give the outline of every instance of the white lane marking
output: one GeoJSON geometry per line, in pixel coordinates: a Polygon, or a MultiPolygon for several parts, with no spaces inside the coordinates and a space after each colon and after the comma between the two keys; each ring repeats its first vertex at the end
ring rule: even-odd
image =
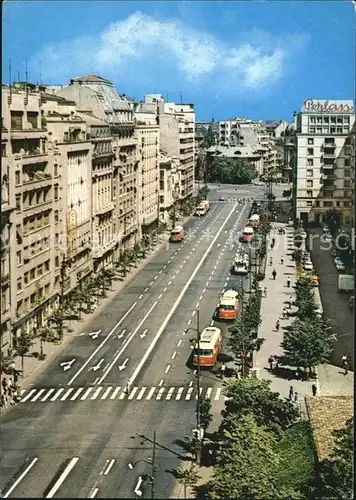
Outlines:
{"type": "Polygon", "coordinates": [[[105,400],[109,394],[112,389],[112,386],[110,386],[107,388],[106,389],[100,399],[103,400],[105,400]]]}
{"type": "Polygon", "coordinates": [[[35,397],[30,401],[34,402],[39,399],[39,398],[46,390],[47,389],[43,389],[39,390],[35,397]]]}
{"type": "MultiPolygon", "coordinates": [[[[201,396],[203,388],[202,390],[201,386],[199,389],[199,395],[201,396]]],[[[198,400],[198,395],[197,396],[196,394],[195,399],[198,400]]]]}
{"type": "Polygon", "coordinates": [[[166,265],[164,265],[163,268],[164,269],[168,266],[166,265]]]}
{"type": "Polygon", "coordinates": [[[222,389],[221,388],[217,388],[216,390],[216,394],[214,400],[215,398],[215,401],[219,400],[222,389]]]}
{"type": "Polygon", "coordinates": [[[211,274],[212,276],[215,272],[216,271],[212,270],[211,274]]]}
{"type": "Polygon", "coordinates": [[[50,389],[47,393],[41,400],[42,401],[46,401],[49,397],[55,390],[53,387],[52,389],[50,389]]]}
{"type": "Polygon", "coordinates": [[[139,299],[142,299],[143,295],[142,293],[139,297],[139,299]]]}
{"type": "Polygon", "coordinates": [[[207,292],[206,291],[206,288],[204,288],[202,292],[203,293],[207,292]]]}
{"type": "Polygon", "coordinates": [[[175,350],[172,355],[171,359],[174,360],[177,354],[177,353],[175,350]]]}
{"type": "Polygon", "coordinates": [[[154,281],[158,279],[158,275],[157,274],[154,278],[154,281]]]}
{"type": "Polygon", "coordinates": [[[60,395],[64,390],[64,388],[62,388],[58,390],[56,394],[52,397],[50,401],[53,401],[57,400],[60,395]]]}
{"type": "Polygon", "coordinates": [[[206,392],[205,399],[210,399],[211,393],[212,392],[212,388],[210,387],[209,387],[206,392]]]}
{"type": "Polygon", "coordinates": [[[120,400],[123,400],[126,396],[126,392],[125,391],[121,393],[119,397],[120,400]]]}
{"type": "Polygon", "coordinates": [[[152,387],[149,392],[146,398],[146,400],[150,400],[151,399],[153,394],[154,394],[156,387],[152,387]]]}
{"type": "MultiPolygon", "coordinates": [[[[117,361],[136,334],[139,331],[146,320],[158,303],[157,300],[151,307],[140,322],[138,326],[135,329],[127,338],[121,349],[110,364],[109,365],[109,366],[105,371],[98,383],[101,384],[105,379],[117,361]]],[[[132,385],[131,382],[130,385],[132,385]]]]}
{"type": "Polygon", "coordinates": [[[184,387],[180,387],[177,392],[176,398],[175,398],[176,400],[180,400],[183,392],[184,391],[184,387]]]}
{"type": "Polygon", "coordinates": [[[149,285],[152,286],[153,285],[153,281],[151,281],[149,285]]]}
{"type": "Polygon", "coordinates": [[[161,398],[165,390],[164,386],[163,388],[162,386],[159,390],[158,394],[156,396],[156,400],[161,400],[161,398]]]}
{"type": "Polygon", "coordinates": [[[139,393],[136,399],[139,400],[141,400],[147,388],[145,387],[143,387],[139,393]]]}
{"type": "Polygon", "coordinates": [[[110,397],[110,401],[111,400],[115,399],[116,395],[117,395],[121,388],[121,386],[117,387],[116,387],[110,397]]]}
{"type": "Polygon", "coordinates": [[[193,381],[190,381],[189,383],[189,387],[191,387],[193,385],[193,381]]]}
{"type": "Polygon", "coordinates": [[[183,263],[180,267],[181,270],[183,267],[183,263]]]}
{"type": "Polygon", "coordinates": [[[180,347],[182,343],[182,339],[178,341],[177,346],[178,347],[180,347]]]}
{"type": "Polygon", "coordinates": [[[80,394],[81,394],[84,389],[83,387],[82,387],[78,389],[75,393],[70,399],[72,401],[76,400],[76,399],[79,395],[80,394]]]}
{"type": "Polygon", "coordinates": [[[172,365],[168,364],[165,371],[166,375],[168,373],[171,367],[171,366],[172,365]]]}
{"type": "Polygon", "coordinates": [[[94,388],[95,387],[90,387],[90,389],[89,387],[80,399],[82,400],[82,401],[87,399],[88,395],[91,393],[94,388]]]}
{"type": "Polygon", "coordinates": [[[172,281],[171,279],[168,283],[169,286],[172,282],[172,281]]]}
{"type": "Polygon", "coordinates": [[[74,457],[69,463],[53,486],[48,494],[45,498],[53,498],[56,493],[67,477],[76,464],[79,460],[79,457],[74,457]]]}
{"type": "Polygon", "coordinates": [[[170,400],[172,397],[173,393],[175,389],[175,387],[171,387],[168,392],[166,396],[166,400],[170,400]]]}
{"type": "Polygon", "coordinates": [[[203,295],[202,294],[199,298],[199,300],[202,300],[203,299],[203,295]]]}
{"type": "Polygon", "coordinates": [[[196,305],[196,309],[198,309],[200,304],[199,301],[196,305]]]}
{"type": "Polygon", "coordinates": [[[32,389],[25,397],[21,399],[21,402],[25,402],[29,399],[36,393],[37,389],[32,389]]]}
{"type": "Polygon", "coordinates": [[[103,389],[103,387],[98,387],[94,393],[91,397],[91,400],[95,400],[103,389]]]}
{"type": "Polygon", "coordinates": [[[133,387],[130,392],[130,393],[128,397],[129,400],[132,400],[138,390],[138,387],[133,387]]]}
{"type": "MultiPolygon", "coordinates": [[[[209,253],[232,215],[236,209],[237,203],[235,203],[232,209],[229,213],[218,231],[206,250],[203,256],[195,268],[195,269],[186,283],[182,290],[162,324],[137,366],[129,381],[131,385],[137,377],[141,370],[147,360],[170,320],[184,296],[190,285],[198,272],[205,261],[209,253]]],[[[241,212],[239,216],[240,218],[243,212],[241,212]]]]}
{"type": "Polygon", "coordinates": [[[160,275],[162,272],[162,270],[160,270],[158,274],[160,275]]]}
{"type": "Polygon", "coordinates": [[[99,487],[98,489],[97,487],[93,489],[90,493],[88,498],[90,499],[91,498],[95,498],[98,492],[99,492],[99,487]]]}
{"type": "Polygon", "coordinates": [[[188,390],[187,394],[185,398],[185,400],[190,400],[192,395],[192,393],[194,389],[193,387],[190,387],[188,390]]]}
{"type": "Polygon", "coordinates": [[[68,385],[71,385],[74,381],[85,368],[91,361],[93,358],[102,347],[111,337],[115,332],[117,329],[126,318],[132,310],[136,307],[137,303],[136,301],[128,310],[115,326],[113,328],[110,332],[104,339],[91,355],[87,360],[77,372],[68,383],[68,385]]]}
{"type": "Polygon", "coordinates": [[[8,491],[3,495],[3,498],[8,498],[12,492],[23,479],[33,467],[36,463],[38,461],[38,457],[36,457],[32,459],[32,460],[22,473],[12,485],[8,491]]]}
{"type": "Polygon", "coordinates": [[[161,379],[159,385],[160,388],[164,383],[164,379],[161,379]]]}
{"type": "Polygon", "coordinates": [[[104,470],[104,475],[108,475],[116,460],[116,459],[113,458],[109,463],[105,471],[104,470]]]}
{"type": "Polygon", "coordinates": [[[170,259],[166,262],[169,263],[171,262],[171,259],[170,259]]]}
{"type": "Polygon", "coordinates": [[[210,326],[213,326],[214,324],[214,320],[212,320],[210,324],[210,326]]]}
{"type": "Polygon", "coordinates": [[[146,287],[144,291],[145,292],[147,292],[149,289],[149,287],[146,287]]]}
{"type": "Polygon", "coordinates": [[[217,265],[215,265],[213,269],[215,270],[217,267],[217,265]]]}
{"type": "Polygon", "coordinates": [[[65,401],[68,397],[74,390],[76,388],[71,388],[69,389],[68,389],[66,393],[60,398],[60,401],[65,401]]]}
{"type": "Polygon", "coordinates": [[[224,286],[227,286],[227,282],[226,283],[225,281],[224,286]]]}
{"type": "Polygon", "coordinates": [[[167,291],[167,287],[165,287],[163,291],[166,292],[167,291]]]}
{"type": "Polygon", "coordinates": [[[158,298],[161,299],[162,298],[162,294],[160,294],[158,298]]]}
{"type": "Polygon", "coordinates": [[[190,318],[187,323],[189,326],[191,324],[192,320],[191,318],[190,318]]]}

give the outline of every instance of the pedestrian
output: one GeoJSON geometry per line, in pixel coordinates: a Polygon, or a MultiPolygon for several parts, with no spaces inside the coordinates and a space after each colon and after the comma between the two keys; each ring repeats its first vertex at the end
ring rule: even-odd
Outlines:
{"type": "Polygon", "coordinates": [[[226,365],[223,363],[222,362],[220,370],[221,378],[223,378],[226,370],[226,365]]]}
{"type": "Polygon", "coordinates": [[[2,380],[2,386],[5,394],[7,391],[7,379],[4,377],[2,380]]]}
{"type": "Polygon", "coordinates": [[[312,386],[312,392],[313,396],[316,396],[317,394],[317,387],[314,383],[312,386]]]}
{"type": "Polygon", "coordinates": [[[279,320],[277,320],[275,328],[278,333],[280,326],[280,324],[279,320]]]}
{"type": "Polygon", "coordinates": [[[298,394],[299,393],[295,392],[294,397],[294,402],[297,403],[298,403],[298,394]]]}
{"type": "Polygon", "coordinates": [[[286,308],[285,310],[286,316],[285,320],[286,318],[288,320],[290,317],[290,309],[286,308]]]}
{"type": "Polygon", "coordinates": [[[274,357],[270,356],[268,359],[268,362],[270,367],[270,371],[274,370],[273,369],[273,365],[274,357]]]}
{"type": "Polygon", "coordinates": [[[267,296],[267,288],[265,285],[263,292],[264,297],[266,298],[267,296]]]}
{"type": "Polygon", "coordinates": [[[273,262],[273,257],[270,257],[269,261],[269,265],[272,266],[273,262]]]}
{"type": "Polygon", "coordinates": [[[294,393],[294,389],[293,386],[290,386],[289,391],[289,400],[292,401],[294,393]]]}
{"type": "Polygon", "coordinates": [[[4,391],[2,391],[1,394],[0,398],[0,402],[2,407],[7,408],[7,399],[6,395],[4,391]]]}
{"type": "Polygon", "coordinates": [[[289,278],[287,278],[287,288],[290,288],[291,283],[291,279],[289,278]]]}
{"type": "Polygon", "coordinates": [[[347,355],[343,355],[342,358],[342,364],[344,367],[344,365],[347,361],[347,355]]]}
{"type": "Polygon", "coordinates": [[[346,360],[343,367],[344,367],[344,375],[347,375],[348,373],[348,363],[346,360]]]}
{"type": "Polygon", "coordinates": [[[277,275],[277,273],[275,269],[272,271],[273,280],[275,280],[277,275]]]}
{"type": "Polygon", "coordinates": [[[281,265],[283,265],[284,261],[284,257],[282,256],[280,260],[281,265]]]}
{"type": "Polygon", "coordinates": [[[272,240],[272,244],[274,248],[275,243],[275,239],[273,236],[272,240]]]}

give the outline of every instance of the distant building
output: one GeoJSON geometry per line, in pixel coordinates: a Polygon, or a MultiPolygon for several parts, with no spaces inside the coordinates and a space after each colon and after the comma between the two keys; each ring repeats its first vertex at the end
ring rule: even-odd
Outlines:
{"type": "Polygon", "coordinates": [[[212,146],[206,150],[207,160],[207,166],[208,172],[211,165],[215,158],[221,158],[223,157],[236,160],[241,159],[247,160],[250,164],[254,166],[260,176],[263,172],[263,159],[262,152],[257,148],[250,146],[222,147],[224,146],[212,146]]]}
{"type": "Polygon", "coordinates": [[[168,224],[168,226],[173,224],[173,212],[175,204],[179,198],[180,186],[179,158],[169,156],[165,153],[161,151],[160,154],[160,165],[159,200],[160,222],[168,224]]]}

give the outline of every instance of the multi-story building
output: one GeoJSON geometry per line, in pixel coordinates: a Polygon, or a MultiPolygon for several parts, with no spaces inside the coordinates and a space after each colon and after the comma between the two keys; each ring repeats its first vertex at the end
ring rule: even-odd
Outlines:
{"type": "Polygon", "coordinates": [[[56,279],[55,221],[59,211],[60,180],[55,177],[53,157],[49,152],[49,137],[41,115],[41,94],[36,86],[19,84],[13,87],[2,87],[2,115],[3,137],[2,194],[6,196],[2,200],[2,233],[4,264],[1,282],[4,317],[2,317],[2,347],[7,343],[11,348],[15,337],[23,328],[30,332],[36,327],[39,316],[49,314],[57,295],[59,283],[56,279]],[[6,320],[9,310],[11,314],[11,324],[6,320]],[[10,288],[3,287],[9,284],[10,288]]]}
{"type": "Polygon", "coordinates": [[[294,187],[294,180],[296,177],[296,134],[294,126],[288,126],[284,132],[283,139],[283,158],[282,175],[288,182],[292,182],[294,187]]]}
{"type": "Polygon", "coordinates": [[[322,223],[330,210],[338,217],[340,225],[351,224],[350,215],[352,211],[354,156],[351,133],[355,124],[354,101],[333,101],[308,99],[304,103],[300,113],[296,116],[297,152],[296,207],[295,206],[296,216],[303,221],[322,223]]]}
{"type": "Polygon", "coordinates": [[[159,193],[159,200],[160,222],[168,224],[173,223],[172,218],[172,211],[179,197],[180,188],[179,175],[179,158],[175,157],[170,157],[162,151],[160,153],[160,170],[159,193]]]}
{"type": "Polygon", "coordinates": [[[148,234],[155,228],[157,228],[159,220],[159,171],[160,153],[160,130],[156,113],[139,111],[139,106],[136,106],[135,117],[136,115],[136,132],[138,140],[139,155],[138,180],[138,219],[141,230],[141,234],[148,234]]]}
{"type": "Polygon", "coordinates": [[[78,110],[82,112],[90,111],[92,115],[108,123],[113,140],[112,144],[114,156],[113,162],[114,170],[112,199],[115,203],[115,226],[114,230],[117,237],[118,246],[114,253],[117,260],[120,254],[126,249],[131,247],[140,239],[138,219],[138,177],[137,138],[135,132],[136,121],[132,107],[126,97],[118,94],[112,82],[94,75],[89,75],[71,80],[69,85],[57,91],[58,95],[75,101],[78,110]]]}

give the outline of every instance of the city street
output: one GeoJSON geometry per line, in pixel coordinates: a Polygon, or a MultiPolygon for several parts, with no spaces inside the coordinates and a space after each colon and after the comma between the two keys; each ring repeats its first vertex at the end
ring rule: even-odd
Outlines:
{"type": "MultiPolygon", "coordinates": [[[[200,330],[211,324],[214,311],[220,294],[231,286],[246,289],[248,280],[230,276],[229,270],[236,248],[233,243],[246,223],[250,205],[237,203],[237,198],[263,198],[264,186],[222,187],[211,186],[212,211],[204,218],[191,218],[186,225],[187,236],[182,244],[170,244],[158,251],[145,267],[90,325],[88,329],[65,346],[45,372],[24,392],[22,402],[7,412],[2,419],[1,491],[4,497],[77,498],[132,498],[139,474],[151,472],[152,443],[153,431],[157,431],[155,498],[166,498],[174,486],[175,479],[169,471],[178,464],[183,451],[176,440],[182,440],[195,426],[196,395],[193,370],[189,366],[191,351],[190,340],[197,335],[193,330],[184,331],[188,328],[196,328],[197,308],[200,316],[200,330]],[[132,471],[127,465],[138,461],[132,471]],[[225,201],[217,201],[222,195],[225,201]]],[[[208,372],[202,372],[202,397],[210,398],[213,404],[222,399],[222,382],[208,372]]],[[[143,486],[143,497],[150,497],[150,485],[143,486]]],[[[219,325],[224,333],[229,325],[219,325]]]]}

